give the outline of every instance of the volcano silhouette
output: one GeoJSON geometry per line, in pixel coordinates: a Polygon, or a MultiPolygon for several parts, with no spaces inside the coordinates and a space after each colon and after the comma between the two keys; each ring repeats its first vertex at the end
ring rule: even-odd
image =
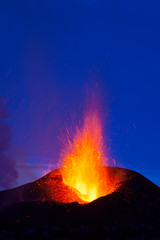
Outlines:
{"type": "Polygon", "coordinates": [[[113,184],[114,191],[107,195],[99,198],[87,204],[80,200],[74,189],[64,184],[61,173],[61,169],[54,170],[38,180],[13,189],[2,191],[0,193],[0,228],[2,239],[86,239],[90,238],[95,239],[145,239],[160,238],[160,188],[144,177],[139,173],[126,169],[114,167],[105,167],[110,177],[110,180],[113,184]],[[120,181],[117,183],[117,178],[120,181]]]}

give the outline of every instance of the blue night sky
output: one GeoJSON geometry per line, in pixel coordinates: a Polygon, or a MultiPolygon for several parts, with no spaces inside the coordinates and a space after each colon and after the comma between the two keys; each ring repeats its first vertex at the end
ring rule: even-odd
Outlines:
{"type": "MultiPolygon", "coordinates": [[[[53,165],[58,163],[61,146],[59,138],[64,130],[69,126],[75,127],[82,118],[85,106],[86,92],[92,92],[93,88],[100,94],[105,122],[104,133],[109,154],[111,159],[115,159],[117,166],[125,167],[139,172],[160,186],[160,71],[160,1],[98,0],[55,0],[17,0],[13,1],[9,0],[0,2],[0,23],[1,27],[0,48],[0,95],[4,103],[4,107],[9,114],[5,121],[12,132],[12,139],[7,150],[0,148],[0,155],[9,154],[8,164],[3,168],[4,163],[2,159],[1,169],[5,178],[6,172],[11,175],[14,169],[13,185],[20,184],[33,180],[41,176],[44,170],[48,171],[48,163],[52,161],[53,165]]],[[[5,133],[1,133],[0,144],[2,144],[5,133]]],[[[3,188],[12,186],[8,183],[4,184],[3,188]]]]}

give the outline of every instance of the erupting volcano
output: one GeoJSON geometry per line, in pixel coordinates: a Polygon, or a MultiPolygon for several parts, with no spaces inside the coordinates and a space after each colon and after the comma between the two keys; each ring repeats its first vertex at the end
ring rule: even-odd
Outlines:
{"type": "Polygon", "coordinates": [[[89,112],[85,117],[82,127],[76,131],[73,141],[68,141],[67,147],[64,153],[62,164],[63,164],[63,168],[62,172],[63,182],[67,185],[72,187],[78,190],[77,194],[83,201],[89,202],[107,194],[112,191],[112,187],[110,186],[108,177],[106,169],[103,167],[107,159],[104,155],[104,147],[102,129],[102,124],[99,116],[97,112],[89,112]]]}
{"type": "MultiPolygon", "coordinates": [[[[60,161],[63,168],[56,169],[39,179],[35,181],[16,188],[0,192],[0,233],[2,233],[2,239],[65,239],[100,239],[100,235],[107,239],[144,239],[160,237],[159,229],[160,223],[159,219],[160,213],[160,188],[141,175],[133,171],[121,168],[108,166],[109,164],[105,149],[103,135],[103,125],[100,117],[97,111],[89,111],[85,116],[84,121],[76,131],[72,139],[67,141],[63,146],[63,153],[60,161]]],[[[71,139],[71,135],[67,138],[71,139]]]]}

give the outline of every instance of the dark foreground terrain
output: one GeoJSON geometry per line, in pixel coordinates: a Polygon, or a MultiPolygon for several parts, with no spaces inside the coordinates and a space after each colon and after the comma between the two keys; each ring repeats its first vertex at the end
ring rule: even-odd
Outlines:
{"type": "Polygon", "coordinates": [[[80,200],[73,190],[73,189],[63,184],[60,169],[55,170],[35,182],[27,184],[17,188],[0,192],[0,239],[4,240],[13,239],[36,239],[40,240],[44,239],[48,240],[52,239],[160,239],[160,188],[138,173],[130,170],[113,167],[106,167],[106,171],[109,172],[111,181],[116,183],[116,178],[121,179],[121,184],[115,186],[115,191],[88,204],[79,204],[80,200]]]}

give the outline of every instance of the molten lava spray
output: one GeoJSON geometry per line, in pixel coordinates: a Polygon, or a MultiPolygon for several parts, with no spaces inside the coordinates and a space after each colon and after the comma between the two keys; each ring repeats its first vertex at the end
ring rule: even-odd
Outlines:
{"type": "Polygon", "coordinates": [[[106,169],[102,166],[105,164],[104,157],[104,148],[102,132],[102,124],[97,112],[90,112],[84,117],[84,122],[81,129],[77,129],[76,133],[72,142],[69,141],[67,148],[64,154],[63,161],[63,168],[62,173],[63,181],[65,184],[74,188],[77,190],[77,195],[83,200],[87,202],[93,201],[93,200],[105,195],[110,192],[109,188],[107,181],[107,174],[106,169]]]}

